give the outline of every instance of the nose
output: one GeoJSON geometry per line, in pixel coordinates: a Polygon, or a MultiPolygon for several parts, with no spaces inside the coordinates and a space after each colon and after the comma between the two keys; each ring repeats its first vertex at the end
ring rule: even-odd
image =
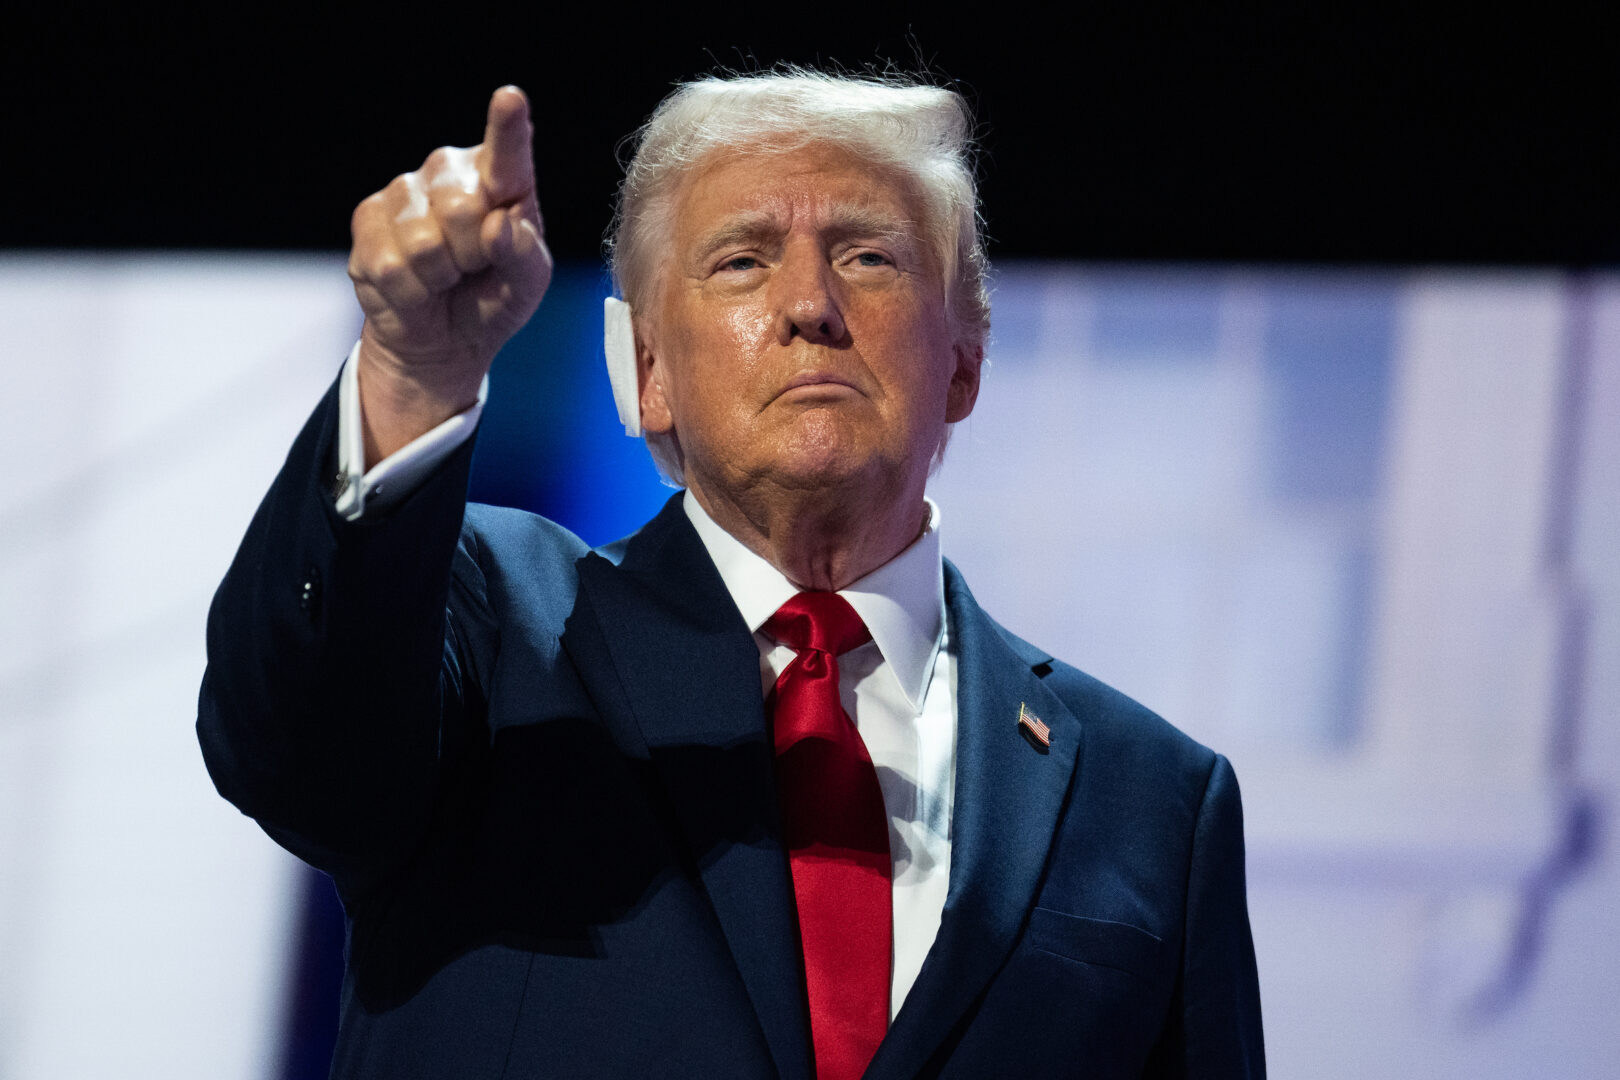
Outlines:
{"type": "Polygon", "coordinates": [[[839,283],[834,270],[817,246],[806,245],[784,252],[782,263],[773,276],[778,337],[779,343],[786,346],[797,336],[815,344],[837,346],[845,343],[847,330],[841,311],[839,283]]]}

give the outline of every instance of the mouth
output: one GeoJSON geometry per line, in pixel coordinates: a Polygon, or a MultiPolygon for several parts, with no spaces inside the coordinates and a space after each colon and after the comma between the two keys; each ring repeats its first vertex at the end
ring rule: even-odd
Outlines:
{"type": "Polygon", "coordinates": [[[849,380],[828,372],[804,372],[791,378],[778,393],[778,398],[835,397],[850,393],[859,393],[858,388],[849,380]]]}

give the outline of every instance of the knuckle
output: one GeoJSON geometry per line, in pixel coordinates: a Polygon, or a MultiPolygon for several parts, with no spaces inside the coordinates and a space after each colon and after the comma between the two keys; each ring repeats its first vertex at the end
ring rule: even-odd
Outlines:
{"type": "Polygon", "coordinates": [[[446,223],[458,227],[464,227],[480,219],[484,210],[482,200],[476,195],[454,188],[446,187],[437,189],[434,193],[435,210],[446,223]]]}
{"type": "Polygon", "coordinates": [[[401,229],[399,235],[399,246],[405,258],[412,263],[433,259],[443,251],[443,239],[438,230],[422,226],[401,229]]]}
{"type": "Polygon", "coordinates": [[[350,224],[351,236],[358,238],[378,216],[383,211],[385,199],[383,192],[379,191],[368,196],[357,204],[351,215],[350,224]]]}
{"type": "Polygon", "coordinates": [[[368,269],[367,277],[385,290],[398,289],[406,283],[410,276],[410,269],[403,256],[397,250],[389,250],[374,257],[368,269]]]}
{"type": "Polygon", "coordinates": [[[368,283],[357,282],[355,289],[356,298],[362,310],[368,317],[379,315],[389,310],[390,306],[376,287],[368,283]]]}

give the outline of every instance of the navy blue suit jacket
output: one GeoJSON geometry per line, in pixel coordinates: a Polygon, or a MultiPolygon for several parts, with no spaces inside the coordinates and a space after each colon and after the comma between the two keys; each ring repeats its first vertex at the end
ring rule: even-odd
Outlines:
{"type": "MultiPolygon", "coordinates": [[[[348,914],[348,959],[335,1077],[720,1076],[810,1078],[813,1069],[792,889],[778,824],[768,723],[761,701],[757,647],[676,500],[634,537],[594,552],[556,524],[522,513],[464,503],[470,444],[381,520],[340,521],[326,488],[337,409],[329,393],[267,496],[213,604],[197,729],[218,789],[295,854],[333,875],[348,914]]],[[[1229,764],[1130,700],[1003,630],[980,609],[954,567],[946,566],[948,621],[959,656],[957,772],[949,891],[937,939],[868,1076],[1261,1076],[1264,1070],[1256,974],[1246,910],[1240,796],[1229,764]],[[1020,737],[1021,705],[1051,727],[1049,751],[1020,737]]]]}

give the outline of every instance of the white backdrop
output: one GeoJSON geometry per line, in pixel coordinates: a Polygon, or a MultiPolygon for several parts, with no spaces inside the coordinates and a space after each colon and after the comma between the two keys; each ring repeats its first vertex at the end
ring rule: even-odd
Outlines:
{"type": "Polygon", "coordinates": [[[1270,1063],[1279,1078],[1615,1077],[1614,1022],[1620,1003],[1620,875],[1609,831],[1620,774],[1620,277],[1570,279],[1554,273],[1323,273],[1029,266],[1006,271],[997,286],[995,365],[933,491],[946,510],[942,544],[1002,621],[1144,702],[1233,759],[1245,798],[1251,901],[1270,1063]]]}
{"type": "Polygon", "coordinates": [[[192,733],[207,604],[265,487],[357,329],[340,259],[74,257],[0,259],[0,423],[7,461],[0,487],[0,1040],[0,1076],[7,1080],[261,1078],[273,1064],[293,896],[293,862],[213,792],[192,733]]]}

